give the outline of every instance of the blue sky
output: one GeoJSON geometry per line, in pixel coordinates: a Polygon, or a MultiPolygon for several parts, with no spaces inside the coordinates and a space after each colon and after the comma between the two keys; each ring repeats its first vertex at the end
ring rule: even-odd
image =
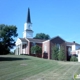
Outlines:
{"type": "Polygon", "coordinates": [[[24,22],[25,24],[27,17],[27,11],[28,7],[30,8],[31,16],[31,20],[33,24],[32,23],[32,28],[34,32],[34,37],[36,34],[37,33],[42,33],[49,34],[51,38],[57,36],[61,36],[64,40],[72,42],[75,41],[79,43],[80,43],[80,0],[0,0],[0,24],[15,25],[17,26],[18,30],[18,37],[23,37],[24,22]]]}

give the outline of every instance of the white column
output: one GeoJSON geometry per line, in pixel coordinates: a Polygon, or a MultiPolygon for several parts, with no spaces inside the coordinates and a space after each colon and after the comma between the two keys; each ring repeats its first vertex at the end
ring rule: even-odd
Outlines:
{"type": "Polygon", "coordinates": [[[80,52],[78,55],[78,62],[80,62],[80,52]]]}
{"type": "Polygon", "coordinates": [[[22,55],[22,43],[20,46],[21,51],[20,49],[22,55]]]}
{"type": "Polygon", "coordinates": [[[21,44],[19,44],[19,56],[21,53],[21,44]]]}
{"type": "Polygon", "coordinates": [[[17,55],[19,55],[19,54],[18,51],[19,53],[18,49],[18,45],[17,47],[17,55]]]}
{"type": "Polygon", "coordinates": [[[16,46],[16,50],[15,55],[18,55],[18,46],[16,46]]]}
{"type": "Polygon", "coordinates": [[[18,55],[20,55],[20,43],[18,46],[18,55]]]}

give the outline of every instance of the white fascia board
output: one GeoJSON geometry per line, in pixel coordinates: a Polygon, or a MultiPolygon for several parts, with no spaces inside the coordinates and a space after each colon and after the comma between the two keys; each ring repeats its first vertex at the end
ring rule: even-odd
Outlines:
{"type": "Polygon", "coordinates": [[[26,37],[25,39],[30,42],[26,37]]]}
{"type": "Polygon", "coordinates": [[[22,44],[22,41],[18,38],[15,44],[17,45],[15,46],[22,44]]]}
{"type": "Polygon", "coordinates": [[[49,41],[51,40],[47,40],[45,41],[41,42],[44,43],[49,41]]]}
{"type": "Polygon", "coordinates": [[[30,42],[37,43],[43,43],[41,42],[36,42],[32,41],[30,42]]]}

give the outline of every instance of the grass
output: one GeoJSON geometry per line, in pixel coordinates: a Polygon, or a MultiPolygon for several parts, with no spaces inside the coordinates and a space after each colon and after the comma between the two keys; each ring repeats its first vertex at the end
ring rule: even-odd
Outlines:
{"type": "Polygon", "coordinates": [[[80,63],[76,62],[64,62],[52,60],[43,59],[34,57],[21,55],[22,56],[8,55],[1,55],[0,58],[0,80],[73,80],[73,75],[75,74],[79,74],[80,72],[80,63]]]}

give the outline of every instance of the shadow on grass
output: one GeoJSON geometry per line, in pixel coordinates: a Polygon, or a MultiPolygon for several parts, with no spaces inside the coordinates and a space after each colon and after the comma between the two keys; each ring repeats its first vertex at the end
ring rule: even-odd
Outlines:
{"type": "Polygon", "coordinates": [[[0,57],[0,61],[11,61],[22,60],[31,60],[28,58],[24,58],[12,57],[0,57]]]}

